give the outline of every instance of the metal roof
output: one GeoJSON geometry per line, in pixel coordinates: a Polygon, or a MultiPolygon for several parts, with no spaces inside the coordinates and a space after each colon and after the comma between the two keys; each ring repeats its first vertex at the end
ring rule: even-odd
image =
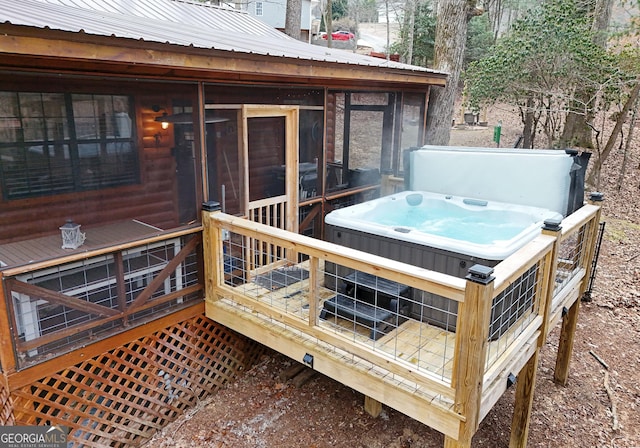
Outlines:
{"type": "Polygon", "coordinates": [[[339,50],[309,44],[292,38],[267,25],[244,12],[228,8],[181,0],[0,0],[0,22],[38,28],[171,44],[176,45],[241,53],[284,57],[299,60],[318,61],[363,66],[398,69],[402,71],[441,73],[433,70],[339,50]]]}

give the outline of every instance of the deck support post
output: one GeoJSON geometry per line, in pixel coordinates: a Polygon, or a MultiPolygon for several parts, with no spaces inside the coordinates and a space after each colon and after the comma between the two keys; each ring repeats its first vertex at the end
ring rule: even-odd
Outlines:
{"type": "MultiPolygon", "coordinates": [[[[601,215],[601,207],[589,225],[588,231],[583,236],[584,251],[579,261],[585,270],[584,277],[581,282],[578,297],[568,310],[563,316],[554,376],[554,382],[563,386],[567,384],[569,373],[569,366],[572,354],[580,306],[581,299],[588,287],[593,266],[592,261],[594,256],[599,224],[601,215]]],[[[590,195],[590,203],[597,206],[603,199],[602,193],[595,192],[590,195]]]]}
{"type": "Polygon", "coordinates": [[[558,348],[554,376],[554,382],[564,386],[567,384],[569,373],[569,366],[572,354],[580,306],[580,299],[578,298],[563,317],[562,320],[561,331],[559,339],[558,348]]]}
{"type": "Polygon", "coordinates": [[[516,383],[516,388],[514,410],[511,427],[510,448],[525,448],[527,444],[528,433],[536,380],[537,367],[538,365],[539,348],[538,347],[527,363],[523,367],[518,375],[518,379],[516,383]]]}
{"type": "Polygon", "coordinates": [[[364,408],[366,412],[374,418],[376,418],[381,414],[382,410],[382,403],[368,396],[365,396],[364,404],[364,408]]]}
{"type": "Polygon", "coordinates": [[[489,328],[491,308],[494,292],[494,283],[493,268],[480,265],[474,265],[468,271],[464,302],[459,304],[456,337],[455,353],[453,370],[452,387],[456,390],[454,411],[466,418],[460,424],[457,440],[445,435],[444,448],[470,448],[472,439],[479,426],[482,388],[489,334],[489,328]]]}

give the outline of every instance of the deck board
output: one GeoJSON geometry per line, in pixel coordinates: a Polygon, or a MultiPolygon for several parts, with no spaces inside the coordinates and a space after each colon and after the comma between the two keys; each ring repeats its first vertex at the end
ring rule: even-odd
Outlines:
{"type": "Polygon", "coordinates": [[[74,253],[83,252],[155,235],[162,230],[161,229],[136,220],[126,220],[105,225],[80,229],[86,236],[84,244],[76,249],[61,249],[62,241],[60,232],[52,235],[15,242],[0,245],[0,267],[16,267],[66,256],[74,253]]]}

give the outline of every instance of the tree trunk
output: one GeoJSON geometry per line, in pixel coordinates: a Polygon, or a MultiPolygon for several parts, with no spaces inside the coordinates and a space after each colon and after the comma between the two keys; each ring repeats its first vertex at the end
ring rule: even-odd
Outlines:
{"type": "Polygon", "coordinates": [[[529,99],[525,108],[523,112],[521,112],[523,125],[523,139],[522,148],[527,149],[531,149],[533,146],[534,119],[534,114],[531,108],[532,100],[529,99]]]}
{"type": "Polygon", "coordinates": [[[599,175],[603,165],[611,152],[620,133],[631,108],[634,105],[638,98],[640,93],[640,77],[635,80],[636,83],[633,88],[628,99],[625,103],[622,110],[617,119],[614,128],[607,141],[604,148],[595,161],[594,169],[590,173],[587,180],[587,184],[594,185],[595,178],[599,175]]]}
{"type": "Polygon", "coordinates": [[[451,0],[444,2],[439,2],[437,12],[436,35],[434,49],[434,69],[450,73],[445,88],[432,88],[429,101],[429,117],[427,124],[426,140],[428,144],[445,145],[449,143],[450,133],[454,111],[454,105],[463,64],[467,33],[467,26],[472,13],[475,9],[475,1],[463,0],[451,0]]]}
{"type": "MultiPolygon", "coordinates": [[[[576,146],[586,148],[593,148],[592,130],[589,124],[594,120],[594,115],[595,97],[596,93],[594,88],[587,86],[585,88],[577,91],[575,95],[575,99],[571,101],[570,107],[570,111],[567,116],[560,141],[561,145],[566,147],[571,146],[576,146]]],[[[594,34],[594,44],[604,48],[607,41],[607,32],[612,11],[613,0],[597,0],[594,10],[594,19],[592,25],[592,30],[594,34]]]]}
{"type": "Polygon", "coordinates": [[[325,21],[327,37],[327,47],[330,48],[332,47],[332,35],[333,29],[332,22],[333,18],[332,5],[332,0],[327,0],[326,13],[326,21],[325,21]]]}
{"type": "Polygon", "coordinates": [[[404,56],[404,62],[408,64],[412,64],[413,58],[414,35],[415,29],[415,18],[416,2],[413,0],[407,0],[405,6],[405,25],[407,32],[407,40],[406,53],[404,56]]]}
{"type": "Polygon", "coordinates": [[[629,158],[630,146],[633,139],[634,131],[638,113],[638,97],[636,99],[631,116],[629,125],[629,129],[626,140],[624,149],[624,153],[622,164],[620,170],[618,182],[617,186],[617,190],[620,191],[623,185],[629,158]]]}
{"type": "Polygon", "coordinates": [[[286,5],[285,30],[285,34],[300,41],[301,33],[301,0],[287,0],[286,5]]]}
{"type": "Polygon", "coordinates": [[[388,62],[390,59],[390,50],[391,52],[390,45],[391,45],[390,38],[390,23],[389,4],[389,0],[385,0],[385,4],[386,24],[386,58],[388,62]]]}

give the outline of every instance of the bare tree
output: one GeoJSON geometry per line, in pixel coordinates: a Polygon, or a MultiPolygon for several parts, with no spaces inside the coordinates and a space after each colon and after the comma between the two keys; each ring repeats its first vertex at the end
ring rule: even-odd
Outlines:
{"type": "Polygon", "coordinates": [[[614,128],[609,136],[603,149],[601,150],[597,147],[597,157],[595,161],[594,168],[590,173],[586,181],[590,185],[595,185],[596,188],[599,188],[600,172],[606,160],[615,146],[615,144],[622,131],[625,122],[630,112],[634,106],[640,95],[640,77],[635,79],[634,84],[624,105],[621,111],[618,115],[614,128]]]}
{"type": "MultiPolygon", "coordinates": [[[[575,94],[571,110],[567,115],[561,140],[563,145],[570,146],[574,145],[587,148],[593,148],[592,132],[590,124],[593,120],[595,115],[594,108],[596,101],[595,95],[598,93],[593,89],[585,85],[585,88],[575,94]]],[[[613,0],[596,0],[595,6],[593,10],[593,20],[592,27],[594,44],[604,48],[606,47],[608,30],[613,6],[613,0]]]]}
{"type": "Polygon", "coordinates": [[[415,18],[416,8],[416,0],[406,0],[404,18],[405,26],[408,31],[406,38],[407,47],[403,58],[405,63],[411,64],[413,61],[414,33],[415,18]]]}
{"type": "Polygon", "coordinates": [[[286,5],[285,32],[288,35],[300,41],[301,33],[301,0],[287,0],[286,5]]]}
{"type": "Polygon", "coordinates": [[[436,35],[434,53],[434,69],[450,73],[445,88],[431,88],[429,115],[427,125],[426,140],[428,144],[447,145],[449,141],[455,101],[458,90],[458,86],[463,65],[467,34],[468,22],[475,15],[479,15],[483,11],[476,9],[476,0],[440,0],[437,4],[437,14],[436,35]]]}

